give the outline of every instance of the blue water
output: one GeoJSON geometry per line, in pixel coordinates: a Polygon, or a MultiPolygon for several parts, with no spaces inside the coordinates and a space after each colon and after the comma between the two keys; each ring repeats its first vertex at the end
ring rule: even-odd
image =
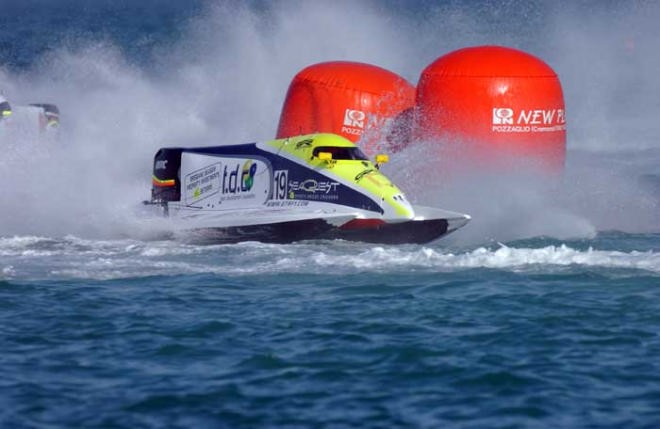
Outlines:
{"type": "Polygon", "coordinates": [[[548,427],[651,427],[660,422],[660,271],[659,234],[603,233],[593,240],[562,243],[538,239],[473,249],[453,249],[438,245],[375,247],[357,243],[327,242],[274,245],[254,243],[202,247],[170,242],[110,241],[25,237],[0,240],[5,279],[0,284],[2,426],[131,427],[548,427]],[[630,247],[638,250],[597,250],[630,247]]]}
{"type": "Polygon", "coordinates": [[[0,0],[0,89],[17,104],[36,99],[57,102],[62,112],[60,143],[50,146],[6,144],[0,163],[0,403],[0,428],[123,427],[296,428],[578,427],[649,428],[660,426],[660,155],[655,76],[658,8],[623,2],[585,2],[579,7],[552,7],[545,2],[472,2],[275,3],[253,2],[96,1],[0,0]],[[348,59],[377,63],[414,80],[423,66],[451,48],[489,42],[533,49],[560,71],[570,115],[569,151],[562,192],[514,180],[454,184],[445,190],[410,175],[415,150],[401,155],[390,172],[414,199],[473,214],[473,222],[448,238],[426,245],[380,246],[329,240],[275,246],[252,242],[233,245],[203,246],[162,239],[134,216],[134,203],[148,197],[151,158],[164,141],[216,136],[245,140],[272,137],[289,78],[302,66],[321,60],[348,59]],[[645,55],[631,55],[628,37],[634,37],[634,49],[645,55]]]}

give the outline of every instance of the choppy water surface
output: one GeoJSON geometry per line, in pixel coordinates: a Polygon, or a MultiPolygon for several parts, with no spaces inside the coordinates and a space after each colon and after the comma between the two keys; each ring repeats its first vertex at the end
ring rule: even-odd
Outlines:
{"type": "Polygon", "coordinates": [[[19,237],[0,239],[2,261],[0,358],[3,426],[82,426],[323,427],[554,426],[644,427],[660,420],[660,370],[656,358],[660,352],[660,256],[657,252],[659,236],[610,233],[588,240],[563,243],[539,239],[468,249],[448,249],[436,245],[379,247],[340,242],[312,242],[282,246],[251,243],[229,246],[193,246],[174,242],[100,241],[19,237]]]}

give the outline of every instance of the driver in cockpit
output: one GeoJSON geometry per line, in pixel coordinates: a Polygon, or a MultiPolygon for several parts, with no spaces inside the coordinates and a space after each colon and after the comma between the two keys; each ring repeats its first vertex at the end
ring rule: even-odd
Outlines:
{"type": "Polygon", "coordinates": [[[0,121],[1,121],[12,114],[12,112],[11,107],[9,103],[4,97],[1,93],[0,96],[0,121]]]}

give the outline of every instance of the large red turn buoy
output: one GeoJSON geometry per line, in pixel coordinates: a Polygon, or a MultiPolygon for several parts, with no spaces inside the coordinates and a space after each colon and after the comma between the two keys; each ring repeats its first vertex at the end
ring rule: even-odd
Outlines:
{"type": "Polygon", "coordinates": [[[367,154],[371,155],[380,150],[397,149],[396,145],[407,141],[405,135],[410,126],[415,99],[415,88],[403,78],[392,72],[373,65],[354,62],[337,61],[316,64],[303,69],[292,80],[283,106],[277,133],[277,139],[298,135],[319,132],[328,132],[338,134],[358,144],[367,154]]]}
{"type": "Polygon", "coordinates": [[[515,49],[496,46],[480,46],[461,49],[440,57],[422,72],[417,88],[416,104],[415,137],[427,140],[436,140],[451,147],[450,153],[458,153],[463,160],[467,158],[482,164],[504,157],[525,161],[533,160],[534,164],[552,171],[561,171],[564,165],[566,145],[566,123],[564,99],[560,82],[554,70],[543,61],[527,53],[515,49]]]}

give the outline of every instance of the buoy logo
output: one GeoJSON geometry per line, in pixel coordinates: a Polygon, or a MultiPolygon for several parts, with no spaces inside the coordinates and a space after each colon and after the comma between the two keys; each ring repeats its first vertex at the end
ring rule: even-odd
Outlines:
{"type": "Polygon", "coordinates": [[[344,126],[355,127],[363,129],[365,125],[366,113],[360,110],[346,109],[344,116],[344,123],[343,121],[344,126]]]}
{"type": "Polygon", "coordinates": [[[500,133],[528,133],[565,131],[566,127],[565,113],[563,108],[545,109],[523,109],[515,111],[511,108],[493,108],[492,113],[492,131],[500,133]]]}
{"type": "Polygon", "coordinates": [[[514,113],[513,109],[509,108],[493,108],[492,121],[493,125],[513,125],[513,119],[514,113]]]}

